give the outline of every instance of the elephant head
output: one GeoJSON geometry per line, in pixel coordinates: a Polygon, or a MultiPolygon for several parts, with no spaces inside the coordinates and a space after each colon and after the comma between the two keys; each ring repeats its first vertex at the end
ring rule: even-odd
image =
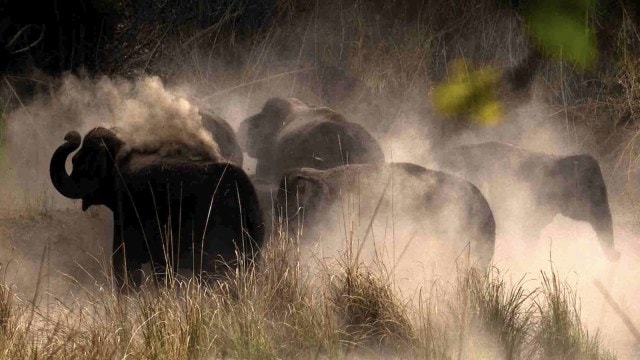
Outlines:
{"type": "Polygon", "coordinates": [[[294,219],[296,218],[303,219],[303,213],[308,217],[313,217],[313,214],[322,212],[318,209],[322,206],[323,199],[327,199],[329,194],[329,189],[321,177],[322,171],[309,168],[303,168],[290,171],[284,175],[280,183],[277,201],[279,209],[287,219],[294,219]]]}
{"type": "Polygon", "coordinates": [[[242,146],[249,155],[254,158],[263,158],[266,154],[271,152],[279,132],[285,126],[294,106],[306,106],[296,99],[271,98],[265,104],[260,112],[246,119],[240,124],[238,137],[242,146]]]}
{"type": "Polygon", "coordinates": [[[85,137],[81,148],[72,158],[73,169],[71,175],[67,173],[65,165],[68,156],[80,147],[82,137],[75,131],[68,132],[64,138],[65,143],[58,147],[51,158],[50,167],[50,175],[53,185],[63,196],[73,199],[82,199],[82,209],[86,210],[92,205],[105,205],[109,207],[114,200],[109,190],[113,185],[113,174],[116,154],[120,151],[123,143],[112,130],[99,127],[90,131],[85,137]]]}
{"type": "Polygon", "coordinates": [[[558,188],[562,193],[553,197],[561,202],[558,205],[564,215],[576,220],[590,223],[598,237],[599,241],[604,253],[610,261],[615,261],[620,257],[620,253],[615,250],[612,221],[612,217],[609,205],[606,186],[599,166],[596,160],[588,155],[577,155],[562,158],[556,162],[551,171],[551,175],[556,178],[555,184],[559,184],[558,188]]]}

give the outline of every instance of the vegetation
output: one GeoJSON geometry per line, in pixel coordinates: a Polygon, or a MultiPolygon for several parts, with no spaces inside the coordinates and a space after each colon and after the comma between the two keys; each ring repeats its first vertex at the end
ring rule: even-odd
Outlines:
{"type": "Polygon", "coordinates": [[[538,287],[525,291],[524,282],[509,285],[496,269],[486,272],[470,269],[460,269],[457,281],[423,288],[416,297],[404,298],[394,289],[383,269],[354,262],[348,254],[333,266],[323,266],[320,276],[309,277],[299,261],[299,250],[295,242],[280,236],[272,239],[265,251],[262,265],[254,270],[243,267],[217,283],[204,283],[172,277],[165,286],[156,287],[150,280],[140,292],[119,296],[112,292],[109,286],[86,288],[70,301],[45,303],[45,281],[33,299],[21,299],[12,294],[7,286],[0,287],[0,359],[38,359],[42,358],[89,359],[133,358],[140,359],[191,359],[230,358],[243,359],[389,357],[436,359],[614,359],[613,355],[602,348],[597,335],[592,335],[581,325],[574,292],[552,272],[543,272],[538,287]]]}
{"type": "MultiPolygon", "coordinates": [[[[403,114],[418,113],[425,128],[444,131],[430,141],[437,147],[448,139],[450,128],[506,124],[505,114],[530,100],[505,96],[498,75],[524,58],[533,45],[546,48],[544,61],[533,75],[534,94],[549,108],[550,120],[566,130],[561,134],[568,148],[587,150],[603,162],[612,199],[623,203],[640,195],[637,179],[640,159],[640,34],[638,16],[632,1],[599,2],[575,1],[584,12],[560,11],[560,18],[548,18],[548,13],[511,7],[494,0],[422,1],[381,0],[165,1],[94,0],[93,7],[81,8],[68,1],[68,18],[88,18],[86,42],[64,42],[83,32],[57,24],[61,31],[70,31],[65,41],[38,40],[40,27],[29,28],[12,48],[34,45],[33,49],[11,55],[2,71],[0,130],[0,166],[4,158],[5,114],[21,107],[42,90],[58,86],[60,72],[71,71],[88,76],[124,76],[159,75],[170,85],[188,84],[198,104],[218,108],[233,99],[256,101],[262,93],[307,97],[358,118],[372,118],[371,131],[382,135],[407,121],[403,114]],[[322,92],[328,84],[326,68],[338,68],[348,81],[340,85],[346,96],[322,92]],[[45,69],[45,74],[24,70],[23,63],[45,69]],[[569,17],[570,33],[553,30],[566,24],[569,17]],[[426,118],[439,125],[429,128],[426,118]],[[546,19],[554,26],[538,25],[546,19]],[[364,102],[366,109],[353,106],[364,102]]],[[[188,359],[233,358],[239,359],[389,357],[436,359],[615,359],[601,344],[598,334],[590,332],[581,324],[578,295],[551,270],[511,284],[497,268],[486,272],[460,267],[456,282],[427,284],[414,297],[399,293],[382,266],[354,262],[347,254],[336,263],[322,265],[321,275],[307,275],[296,241],[274,232],[257,270],[243,268],[214,285],[175,277],[160,289],[151,282],[139,292],[118,297],[109,284],[77,285],[85,290],[69,299],[51,300],[44,280],[33,297],[16,296],[8,284],[0,287],[0,359],[68,358],[73,359],[188,359]]],[[[25,201],[26,207],[45,215],[49,210],[48,201],[39,197],[25,201]]],[[[38,23],[43,19],[17,18],[8,30],[19,31],[17,24],[38,23]]],[[[544,6],[555,7],[556,2],[544,0],[544,6]]]]}

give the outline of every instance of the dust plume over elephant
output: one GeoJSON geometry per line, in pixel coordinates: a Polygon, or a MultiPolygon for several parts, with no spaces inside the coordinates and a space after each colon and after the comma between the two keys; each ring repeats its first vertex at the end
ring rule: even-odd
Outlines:
{"type": "MultiPolygon", "coordinates": [[[[343,166],[325,170],[305,168],[290,171],[283,177],[278,194],[278,209],[288,220],[289,229],[302,229],[304,239],[314,239],[332,227],[342,227],[345,223],[355,219],[359,224],[358,235],[366,236],[371,219],[381,223],[386,230],[394,220],[398,225],[395,230],[405,234],[397,237],[400,241],[418,237],[435,245],[439,244],[454,251],[454,256],[460,256],[469,244],[472,257],[483,265],[487,265],[493,256],[495,237],[495,223],[492,211],[484,197],[475,186],[462,178],[408,163],[392,163],[388,164],[360,164],[343,166]]],[[[432,248],[428,246],[422,249],[428,253],[432,248]]],[[[370,236],[381,238],[379,233],[370,236]]]]}
{"type": "Polygon", "coordinates": [[[94,205],[104,205],[114,213],[114,232],[112,260],[115,278],[120,289],[129,279],[136,285],[140,283],[140,268],[149,261],[157,274],[166,273],[167,267],[178,268],[184,267],[214,273],[220,270],[217,260],[222,260],[232,265],[237,261],[236,249],[242,257],[251,260],[257,255],[263,240],[262,216],[255,191],[248,177],[237,165],[219,161],[220,157],[208,151],[198,152],[192,151],[184,144],[158,144],[154,147],[138,148],[129,146],[117,130],[98,127],[88,132],[81,146],[81,137],[75,130],[65,135],[65,143],[59,146],[50,160],[50,176],[54,187],[63,195],[72,199],[82,199],[82,210],[94,205]],[[72,159],[73,169],[69,176],[65,168],[67,157],[80,147],[72,159]]]}
{"type": "Polygon", "coordinates": [[[531,240],[538,240],[542,229],[552,221],[555,215],[560,214],[572,219],[589,223],[597,235],[602,249],[609,260],[616,261],[620,255],[615,249],[611,213],[608,200],[607,189],[598,163],[592,156],[584,154],[565,156],[530,151],[509,144],[498,142],[488,142],[479,144],[460,146],[446,151],[439,155],[439,163],[444,170],[460,175],[478,186],[488,198],[496,214],[499,225],[511,215],[511,210],[505,203],[519,197],[517,191],[523,190],[530,194],[530,203],[519,201],[517,206],[527,212],[522,225],[522,236],[531,240]],[[513,186],[519,186],[518,190],[513,190],[513,186]]]}
{"type": "Polygon", "coordinates": [[[309,106],[296,98],[270,98],[260,112],[244,120],[240,125],[239,136],[242,145],[248,155],[257,159],[256,177],[276,184],[284,172],[290,169],[306,167],[318,169],[326,169],[349,164],[384,163],[384,155],[379,144],[361,125],[347,121],[343,116],[328,108],[309,106]]]}

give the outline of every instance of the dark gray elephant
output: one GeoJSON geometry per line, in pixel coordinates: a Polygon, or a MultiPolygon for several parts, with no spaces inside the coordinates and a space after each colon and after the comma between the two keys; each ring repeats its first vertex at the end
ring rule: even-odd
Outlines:
{"type": "Polygon", "coordinates": [[[242,121],[239,131],[239,137],[246,152],[257,160],[256,176],[274,184],[278,182],[284,172],[290,169],[306,167],[318,169],[327,169],[348,164],[384,163],[384,155],[378,143],[362,126],[348,121],[341,115],[328,108],[309,106],[296,98],[271,98],[265,104],[261,112],[242,121]]]}
{"type": "Polygon", "coordinates": [[[463,177],[480,187],[488,198],[497,216],[499,224],[504,215],[505,222],[512,211],[506,203],[520,196],[511,191],[523,191],[527,194],[519,202],[518,207],[527,206],[527,214],[524,220],[522,236],[537,240],[542,229],[551,222],[557,213],[575,220],[588,222],[593,228],[598,237],[601,247],[609,260],[617,260],[619,253],[615,250],[612,223],[612,216],[609,206],[606,186],[598,162],[591,156],[585,154],[569,156],[563,156],[529,151],[512,145],[499,142],[487,142],[478,144],[461,146],[449,150],[440,155],[439,162],[443,169],[463,177]]]}
{"type": "Polygon", "coordinates": [[[114,235],[112,259],[115,278],[120,289],[130,279],[137,285],[141,281],[139,268],[149,261],[157,274],[166,274],[167,267],[178,268],[186,267],[216,274],[220,269],[220,259],[233,267],[237,260],[236,251],[245,259],[251,261],[257,254],[263,242],[263,227],[262,216],[254,188],[246,174],[235,164],[204,158],[200,161],[186,159],[177,153],[160,156],[158,152],[145,152],[129,149],[115,131],[103,128],[95,128],[86,135],[80,149],[72,158],[73,170],[69,176],[65,168],[67,157],[81,145],[81,137],[76,131],[69,132],[65,137],[65,142],[53,154],[50,165],[51,182],[61,194],[72,199],[82,199],[83,211],[93,205],[104,205],[114,212],[114,235]]]}
{"type": "Polygon", "coordinates": [[[200,110],[200,113],[202,117],[202,124],[204,128],[210,132],[215,143],[218,144],[222,158],[233,163],[241,168],[243,164],[243,153],[238,141],[235,133],[229,123],[222,118],[208,111],[200,110]]]}
{"type": "Polygon", "coordinates": [[[397,221],[396,231],[404,231],[407,236],[396,236],[407,240],[419,234],[425,238],[450,248],[457,257],[469,243],[472,257],[483,265],[487,265],[493,256],[495,237],[495,224],[492,211],[484,197],[475,186],[462,178],[408,163],[390,163],[386,164],[363,164],[343,166],[327,170],[297,169],[287,172],[281,182],[277,200],[278,210],[283,218],[287,219],[290,230],[303,229],[304,239],[321,237],[333,227],[340,227],[353,219],[346,219],[345,210],[350,208],[356,212],[351,215],[361,222],[360,231],[367,229],[372,219],[381,223],[385,230],[391,228],[390,221],[397,221]]]}

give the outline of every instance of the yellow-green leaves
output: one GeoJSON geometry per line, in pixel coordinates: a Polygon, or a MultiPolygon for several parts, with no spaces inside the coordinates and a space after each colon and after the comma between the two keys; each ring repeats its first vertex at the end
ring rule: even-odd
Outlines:
{"type": "Polygon", "coordinates": [[[596,0],[538,0],[532,2],[525,13],[527,18],[530,35],[533,41],[549,56],[561,58],[570,62],[581,69],[588,68],[594,61],[597,55],[595,35],[588,22],[588,16],[594,9],[596,0]]]}
{"type": "MultiPolygon", "coordinates": [[[[548,56],[562,59],[568,61],[578,69],[586,69],[594,64],[597,54],[595,33],[589,24],[589,17],[595,10],[595,0],[531,0],[524,12],[527,22],[527,27],[532,41],[539,50],[548,56]]],[[[436,86],[433,93],[434,108],[441,113],[450,117],[470,118],[484,125],[494,125],[500,120],[503,110],[497,94],[500,77],[499,71],[489,68],[475,68],[461,60],[455,60],[450,66],[449,77],[447,81],[436,86]]]]}
{"type": "Polygon", "coordinates": [[[449,68],[449,80],[438,85],[434,90],[433,99],[436,110],[450,117],[469,117],[483,125],[494,125],[499,121],[502,115],[502,108],[497,98],[497,88],[500,77],[498,72],[490,68],[475,69],[463,60],[453,60],[449,68]]]}

